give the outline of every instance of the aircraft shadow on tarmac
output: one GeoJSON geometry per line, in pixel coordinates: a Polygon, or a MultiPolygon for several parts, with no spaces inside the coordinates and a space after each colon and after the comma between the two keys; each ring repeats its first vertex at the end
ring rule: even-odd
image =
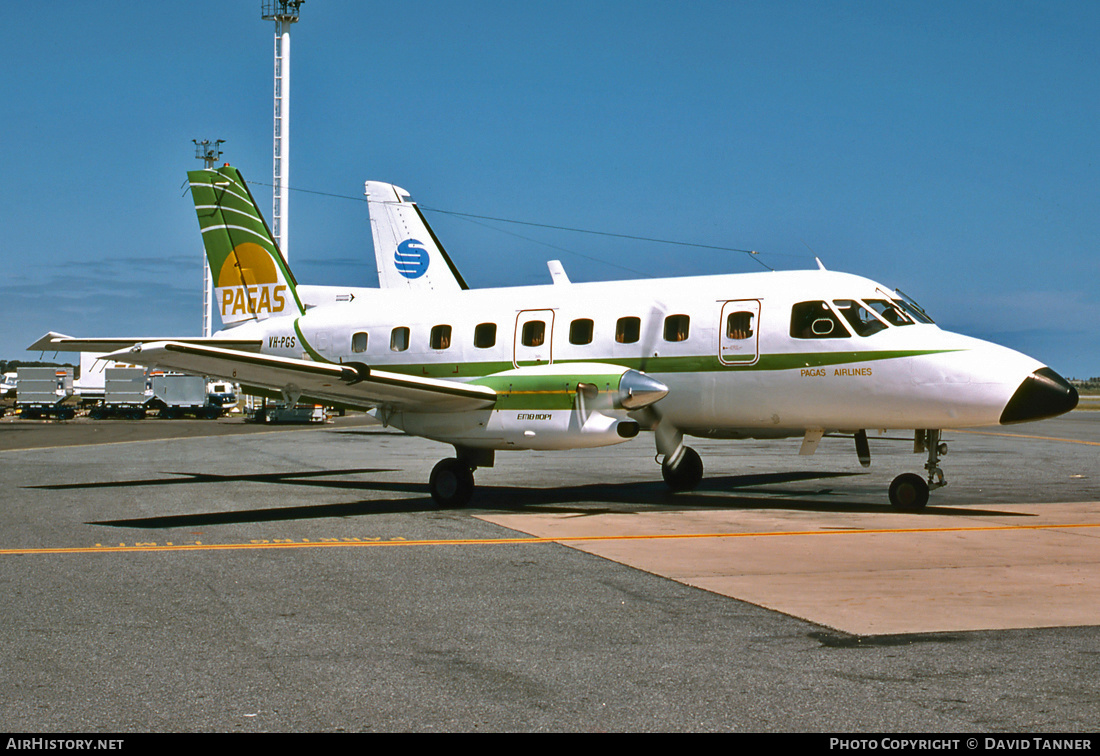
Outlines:
{"type": "MultiPolygon", "coordinates": [[[[861,473],[808,471],[709,477],[694,492],[671,493],[662,481],[587,484],[552,488],[532,488],[516,486],[479,485],[469,511],[563,513],[587,516],[609,513],[713,509],[767,510],[778,509],[828,513],[884,513],[893,511],[885,504],[869,504],[854,499],[855,492],[798,484],[865,475],[861,473]],[[765,488],[784,483],[782,488],[765,488]]],[[[411,496],[365,499],[353,502],[200,513],[93,522],[87,523],[118,527],[165,528],[194,526],[438,511],[424,484],[378,480],[340,480],[341,476],[396,472],[386,468],[358,468],[354,469],[226,475],[168,472],[164,475],[182,476],[123,481],[39,485],[30,488],[53,490],[100,489],[243,482],[314,487],[352,491],[392,492],[411,496]]],[[[1027,516],[1017,512],[938,506],[924,511],[938,515],[997,516],[1027,516]]]]}

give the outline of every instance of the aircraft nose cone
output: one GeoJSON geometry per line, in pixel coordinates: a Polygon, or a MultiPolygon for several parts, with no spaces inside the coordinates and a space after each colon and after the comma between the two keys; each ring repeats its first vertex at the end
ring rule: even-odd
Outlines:
{"type": "Polygon", "coordinates": [[[641,372],[631,369],[625,372],[621,378],[619,393],[621,406],[630,410],[639,409],[650,405],[662,398],[668,393],[669,389],[665,384],[641,372]]]}
{"type": "Polygon", "coordinates": [[[1077,406],[1079,399],[1077,390],[1057,373],[1049,368],[1043,368],[1034,372],[1024,380],[1007,404],[1000,418],[1000,424],[1011,424],[1048,418],[1060,415],[1073,409],[1077,406]]]}

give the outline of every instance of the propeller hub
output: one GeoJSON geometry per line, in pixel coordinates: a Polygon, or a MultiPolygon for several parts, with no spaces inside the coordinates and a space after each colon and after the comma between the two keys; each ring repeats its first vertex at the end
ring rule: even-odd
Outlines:
{"type": "Polygon", "coordinates": [[[625,372],[620,380],[619,387],[619,398],[621,406],[629,410],[640,409],[651,405],[665,396],[669,390],[668,386],[652,377],[639,371],[631,369],[625,372]]]}

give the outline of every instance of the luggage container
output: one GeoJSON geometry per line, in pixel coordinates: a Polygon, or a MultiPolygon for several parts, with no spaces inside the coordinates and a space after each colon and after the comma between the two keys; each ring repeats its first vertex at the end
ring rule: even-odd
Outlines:
{"type": "Polygon", "coordinates": [[[15,407],[22,418],[31,419],[48,418],[52,417],[63,420],[75,418],[76,408],[67,402],[73,394],[73,368],[27,367],[18,369],[15,407]]]}
{"type": "Polygon", "coordinates": [[[147,408],[151,395],[148,384],[147,369],[138,367],[114,367],[105,369],[104,396],[103,402],[90,410],[89,416],[95,419],[121,418],[126,419],[142,419],[146,416],[147,408]]]}
{"type": "Polygon", "coordinates": [[[180,374],[163,374],[153,373],[152,378],[152,388],[153,398],[149,406],[159,409],[159,417],[169,419],[190,416],[206,419],[214,419],[222,415],[222,408],[209,402],[206,379],[202,377],[180,374]]]}

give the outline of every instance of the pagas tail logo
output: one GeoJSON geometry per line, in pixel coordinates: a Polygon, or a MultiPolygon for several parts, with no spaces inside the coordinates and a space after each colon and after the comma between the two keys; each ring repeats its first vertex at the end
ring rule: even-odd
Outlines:
{"type": "Polygon", "coordinates": [[[220,303],[222,317],[232,319],[237,315],[241,319],[264,313],[279,313],[285,309],[287,286],[282,280],[270,253],[258,244],[247,242],[237,245],[224,261],[218,274],[216,290],[220,303]]]}

